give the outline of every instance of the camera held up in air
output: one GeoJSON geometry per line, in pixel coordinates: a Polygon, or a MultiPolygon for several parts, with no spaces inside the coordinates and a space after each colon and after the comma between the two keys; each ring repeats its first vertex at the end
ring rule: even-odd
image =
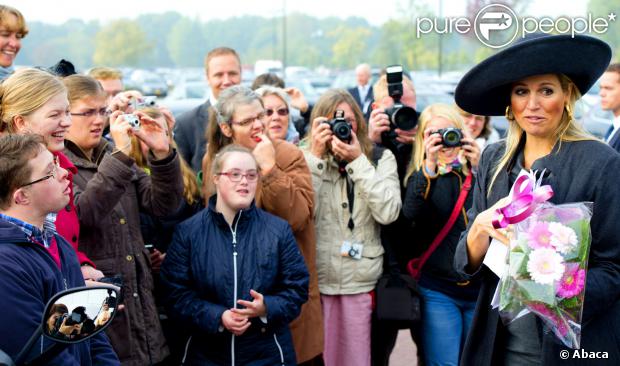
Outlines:
{"type": "Polygon", "coordinates": [[[403,68],[399,65],[394,65],[386,67],[386,76],[388,88],[388,93],[394,102],[393,106],[386,108],[384,112],[387,114],[390,122],[390,131],[382,133],[382,140],[391,140],[397,137],[395,130],[396,128],[407,131],[413,129],[417,125],[418,119],[418,114],[414,108],[402,104],[400,100],[403,95],[403,68]]]}

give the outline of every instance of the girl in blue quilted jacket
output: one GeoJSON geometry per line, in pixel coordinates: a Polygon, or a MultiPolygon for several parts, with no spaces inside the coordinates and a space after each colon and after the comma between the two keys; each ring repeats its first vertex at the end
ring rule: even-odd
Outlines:
{"type": "Polygon", "coordinates": [[[161,270],[161,276],[169,312],[173,318],[186,328],[191,329],[192,335],[185,349],[184,361],[186,365],[296,365],[296,359],[288,324],[299,315],[301,307],[308,297],[308,273],[290,227],[287,222],[256,207],[254,201],[259,175],[258,164],[249,149],[235,145],[229,145],[221,150],[214,160],[211,179],[216,189],[216,195],[212,196],[206,208],[176,228],[172,242],[161,270]]]}

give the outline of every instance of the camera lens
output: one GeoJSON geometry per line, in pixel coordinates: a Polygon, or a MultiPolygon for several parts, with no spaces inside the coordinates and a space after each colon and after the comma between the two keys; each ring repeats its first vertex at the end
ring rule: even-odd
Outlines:
{"type": "Polygon", "coordinates": [[[403,106],[395,110],[392,119],[395,126],[400,129],[405,130],[410,130],[414,128],[417,124],[417,117],[418,119],[417,113],[412,107],[403,106]]]}
{"type": "Polygon", "coordinates": [[[342,141],[347,141],[347,142],[351,140],[351,128],[349,124],[345,121],[337,121],[333,126],[333,132],[336,137],[342,141]]]}
{"type": "Polygon", "coordinates": [[[462,135],[459,129],[449,129],[444,132],[442,137],[443,141],[443,145],[447,147],[452,147],[461,146],[461,141],[462,135]]]}

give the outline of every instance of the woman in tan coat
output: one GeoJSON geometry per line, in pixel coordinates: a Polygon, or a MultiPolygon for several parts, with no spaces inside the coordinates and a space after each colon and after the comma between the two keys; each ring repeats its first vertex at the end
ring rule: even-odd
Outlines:
{"type": "MultiPolygon", "coordinates": [[[[209,122],[207,134],[207,153],[203,160],[203,176],[210,177],[212,165],[216,155],[224,146],[234,143],[245,147],[251,150],[260,167],[260,179],[256,197],[257,206],[288,221],[292,229],[310,275],[309,300],[302,307],[301,315],[290,324],[298,364],[320,364],[323,350],[323,323],[318,286],[316,267],[316,241],[313,217],[314,203],[311,175],[302,153],[296,146],[284,141],[271,141],[265,134],[264,118],[265,114],[263,104],[259,96],[247,87],[233,86],[223,91],[220,95],[209,122]]],[[[204,188],[206,200],[214,193],[214,188],[207,179],[204,188]]]]}

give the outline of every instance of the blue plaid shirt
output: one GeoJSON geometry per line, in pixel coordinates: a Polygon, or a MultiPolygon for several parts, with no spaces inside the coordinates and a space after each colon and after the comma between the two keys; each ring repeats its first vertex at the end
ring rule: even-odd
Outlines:
{"type": "Polygon", "coordinates": [[[42,230],[33,225],[18,219],[0,213],[0,218],[18,227],[28,238],[32,243],[43,244],[47,248],[49,248],[55,232],[55,224],[56,214],[52,214],[47,216],[44,222],[42,230]]]}

